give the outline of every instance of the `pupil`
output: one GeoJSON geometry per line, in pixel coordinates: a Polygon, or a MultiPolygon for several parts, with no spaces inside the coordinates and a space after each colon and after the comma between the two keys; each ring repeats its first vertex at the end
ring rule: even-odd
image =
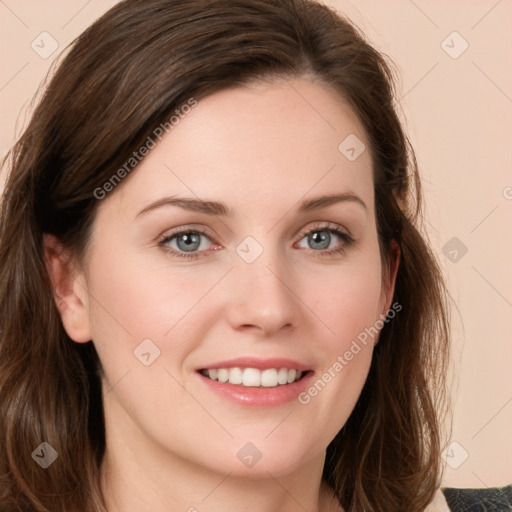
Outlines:
{"type": "Polygon", "coordinates": [[[329,245],[330,239],[330,235],[325,231],[317,231],[311,235],[311,239],[312,239],[314,243],[318,243],[322,246],[316,248],[324,249],[328,247],[329,245]]]}
{"type": "Polygon", "coordinates": [[[180,242],[184,242],[185,246],[180,246],[180,249],[190,252],[192,250],[196,249],[199,244],[199,236],[196,234],[191,233],[187,233],[180,236],[178,240],[178,245],[180,245],[180,242]]]}

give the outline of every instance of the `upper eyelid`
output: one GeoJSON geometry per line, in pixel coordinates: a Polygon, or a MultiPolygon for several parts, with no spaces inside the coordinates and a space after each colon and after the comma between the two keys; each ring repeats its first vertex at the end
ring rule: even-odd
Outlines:
{"type": "Polygon", "coordinates": [[[195,233],[203,235],[209,238],[212,242],[215,241],[215,236],[210,234],[208,230],[203,228],[187,227],[182,228],[177,228],[173,230],[164,232],[156,238],[161,242],[175,237],[181,234],[186,233],[195,233]]]}

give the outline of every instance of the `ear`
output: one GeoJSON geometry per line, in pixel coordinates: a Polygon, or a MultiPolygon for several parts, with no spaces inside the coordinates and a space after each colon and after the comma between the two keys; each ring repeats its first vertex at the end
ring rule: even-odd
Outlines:
{"type": "Polygon", "coordinates": [[[400,261],[400,247],[396,240],[392,239],[390,242],[390,249],[389,266],[384,271],[381,300],[381,313],[386,316],[389,309],[390,309],[394,293],[396,278],[400,261]]]}
{"type": "Polygon", "coordinates": [[[60,241],[54,235],[44,234],[43,242],[47,269],[51,279],[54,299],[61,316],[63,326],[70,338],[76,342],[83,343],[91,341],[89,317],[89,298],[84,273],[79,271],[72,258],[64,249],[60,241]]]}

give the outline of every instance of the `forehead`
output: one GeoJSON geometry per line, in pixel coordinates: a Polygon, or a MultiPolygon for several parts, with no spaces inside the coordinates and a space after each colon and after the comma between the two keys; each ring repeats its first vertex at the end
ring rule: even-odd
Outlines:
{"type": "Polygon", "coordinates": [[[304,197],[349,191],[362,196],[369,207],[373,204],[372,164],[364,131],[357,117],[345,100],[322,84],[305,78],[254,83],[247,86],[226,89],[201,99],[194,108],[181,116],[179,122],[149,153],[133,172],[117,189],[110,199],[126,211],[141,208],[148,202],[166,194],[178,194],[225,201],[236,210],[251,214],[289,206],[304,197]]]}

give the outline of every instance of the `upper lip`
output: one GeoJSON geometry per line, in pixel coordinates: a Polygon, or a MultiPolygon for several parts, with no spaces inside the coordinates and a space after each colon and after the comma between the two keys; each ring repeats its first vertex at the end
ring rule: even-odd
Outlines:
{"type": "Polygon", "coordinates": [[[206,369],[232,368],[236,367],[245,368],[253,368],[263,370],[273,368],[279,369],[282,368],[293,369],[301,371],[306,371],[310,369],[307,365],[291,359],[285,358],[265,358],[265,359],[246,356],[234,359],[226,360],[204,365],[197,369],[198,371],[206,369]]]}

